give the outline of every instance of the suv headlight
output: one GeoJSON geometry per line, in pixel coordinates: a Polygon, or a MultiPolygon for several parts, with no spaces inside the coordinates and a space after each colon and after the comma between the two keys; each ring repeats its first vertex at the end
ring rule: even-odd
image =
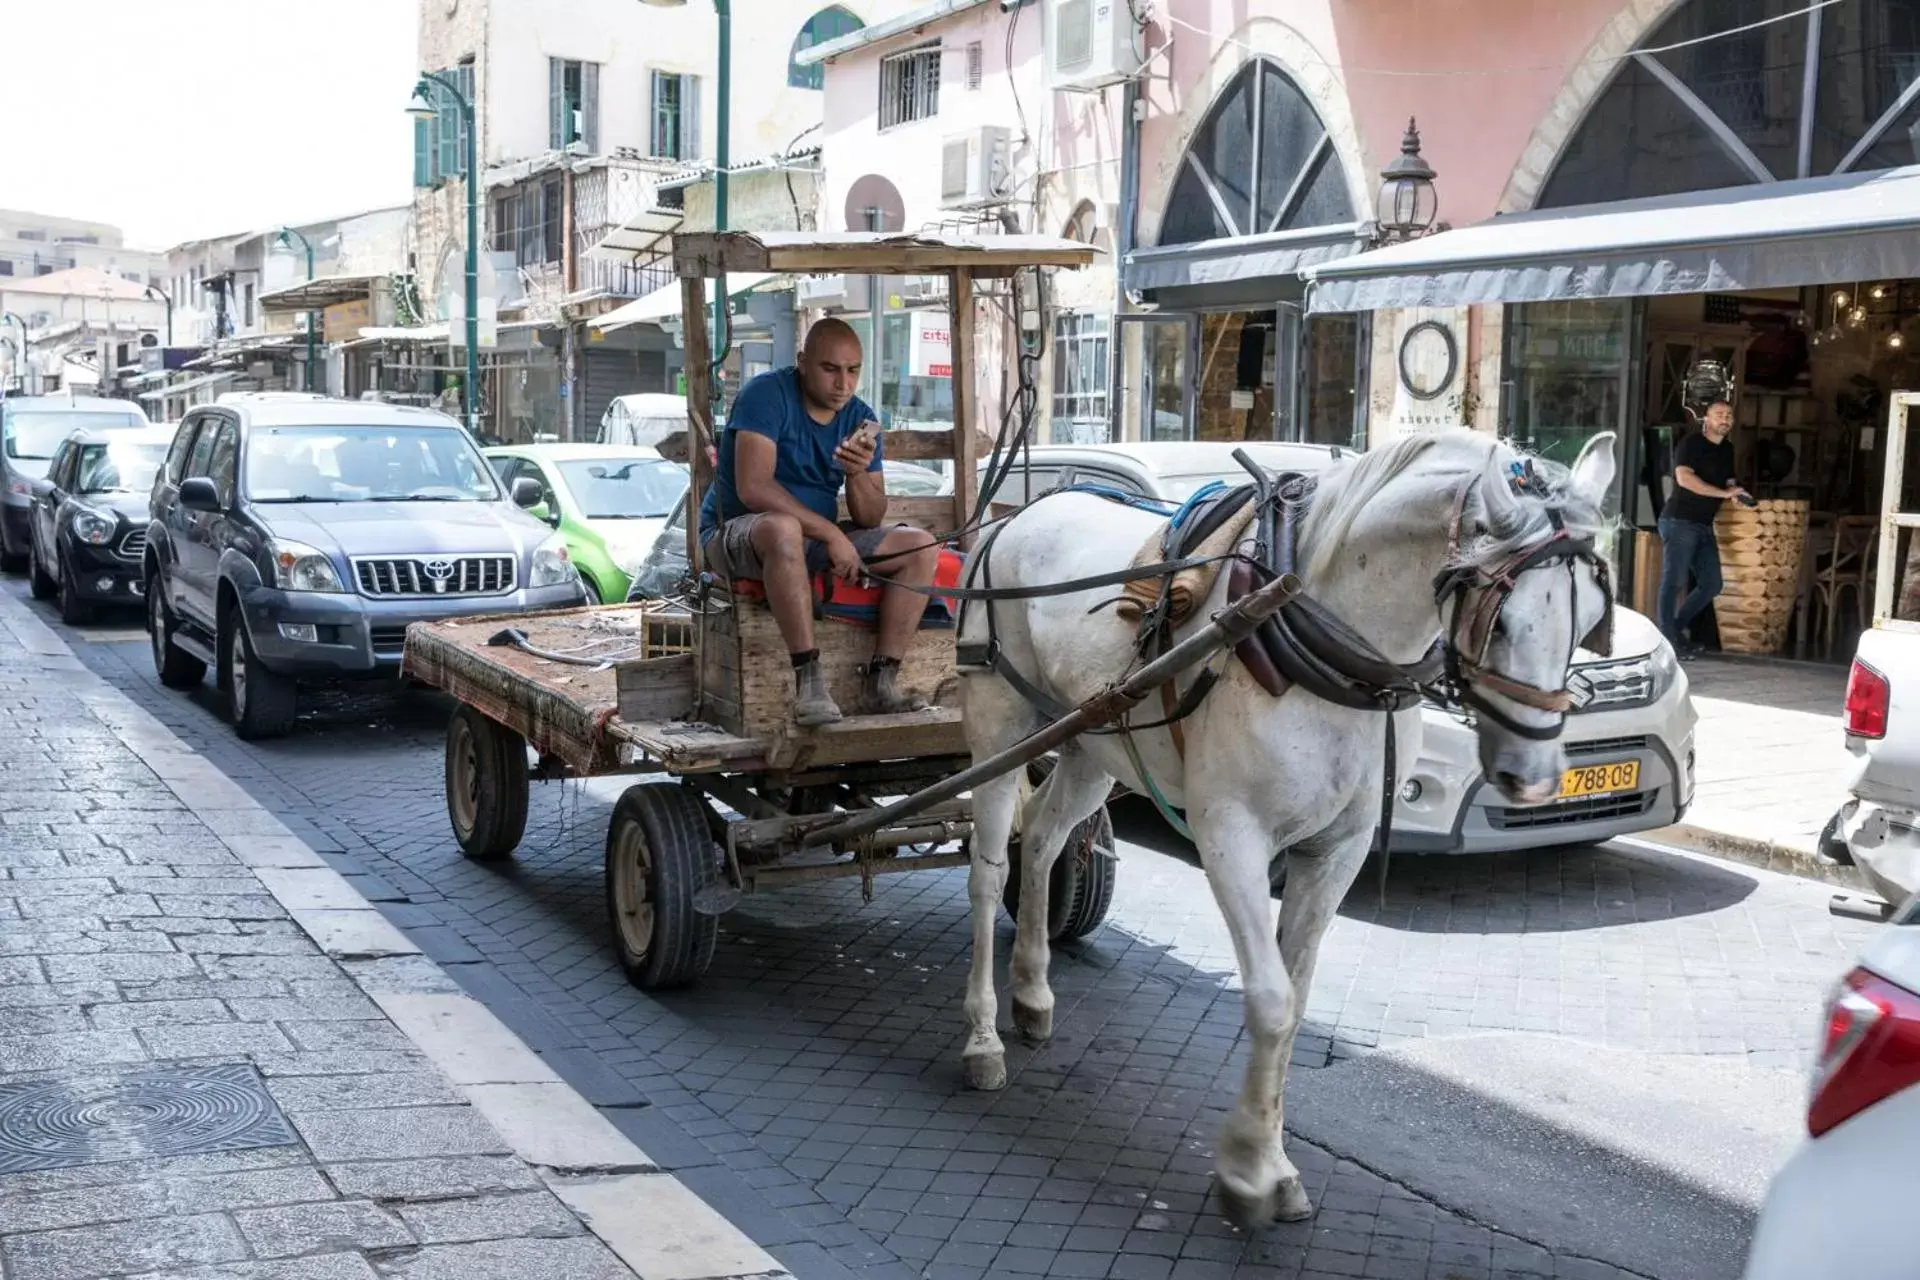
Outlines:
{"type": "Polygon", "coordinates": [[[71,519],[71,528],[75,536],[85,543],[98,546],[110,542],[117,528],[117,521],[94,511],[82,509],[76,511],[71,519]]]}
{"type": "Polygon", "coordinates": [[[536,588],[570,583],[578,580],[578,571],[571,561],[570,555],[564,536],[556,533],[545,540],[534,551],[531,562],[530,586],[536,588]]]}
{"type": "Polygon", "coordinates": [[[331,558],[325,553],[309,545],[288,540],[274,539],[268,542],[267,551],[276,587],[283,590],[314,592],[342,592],[344,588],[331,558]]]}

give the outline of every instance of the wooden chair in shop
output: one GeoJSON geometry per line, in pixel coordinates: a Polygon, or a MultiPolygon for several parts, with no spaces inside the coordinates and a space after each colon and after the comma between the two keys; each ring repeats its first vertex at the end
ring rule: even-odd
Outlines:
{"type": "Polygon", "coordinates": [[[1869,623],[1870,573],[1877,549],[1878,520],[1871,516],[1842,516],[1835,520],[1831,551],[1815,569],[1812,586],[1816,606],[1823,615],[1822,641],[1819,654],[1822,659],[1830,659],[1838,620],[1840,599],[1847,590],[1853,591],[1856,626],[1863,631],[1869,623]]]}
{"type": "Polygon", "coordinates": [[[1794,615],[1791,625],[1794,637],[1793,655],[1797,659],[1806,659],[1813,641],[1814,615],[1817,603],[1815,581],[1822,558],[1830,551],[1833,541],[1835,516],[1832,512],[1814,511],[1809,514],[1809,525],[1803,543],[1796,577],[1794,615]]]}

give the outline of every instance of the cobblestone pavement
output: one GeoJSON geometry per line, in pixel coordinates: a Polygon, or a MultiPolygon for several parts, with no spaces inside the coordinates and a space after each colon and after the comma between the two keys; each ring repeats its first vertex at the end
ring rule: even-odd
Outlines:
{"type": "MultiPolygon", "coordinates": [[[[1225,930],[1197,871],[1129,843],[1109,926],[1054,957],[1057,1039],[1039,1050],[1010,1046],[1011,1087],[993,1096],[960,1088],[961,1002],[968,943],[964,872],[887,879],[869,906],[854,885],[830,884],[751,899],[725,919],[715,968],[696,990],[653,999],[626,986],[607,955],[601,869],[608,789],[540,786],[521,854],[498,868],[465,862],[449,836],[441,787],[445,704],[432,695],[327,699],[290,739],[248,747],[221,724],[211,689],[189,697],[160,690],[139,643],[77,645],[84,659],[181,734],[309,840],[413,938],[640,1143],[806,1280],[860,1276],[1366,1277],[1735,1276],[1762,1172],[1685,1169],[1686,1151],[1620,1157],[1608,1135],[1635,1127],[1602,1115],[1589,1126],[1589,1163],[1508,1195],[1453,1147],[1409,1156],[1301,1100],[1410,1050],[1445,1052],[1487,1036],[1535,1033],[1567,1062],[1624,1061],[1778,1074],[1787,1112],[1752,1164],[1778,1158],[1823,997],[1868,927],[1828,916],[1820,887],[1655,851],[1581,850],[1555,855],[1396,861],[1383,904],[1366,881],[1329,934],[1296,1057],[1290,1147],[1321,1210],[1315,1220],[1245,1240],[1208,1210],[1211,1145],[1241,1077],[1240,1002],[1225,930]]],[[[1567,1145],[1523,1094],[1555,1085],[1536,1070],[1517,1079],[1514,1107],[1465,1129],[1475,1143],[1500,1130],[1531,1151],[1567,1145]]],[[[1135,840],[1161,840],[1150,821],[1127,827],[1135,840]]]]}
{"type": "Polygon", "coordinates": [[[710,1264],[678,1275],[786,1274],[555,1081],[553,1073],[232,783],[132,710],[8,600],[0,599],[0,1275],[10,1280],[92,1280],[98,1276],[211,1280],[633,1279],[656,1280],[666,1256],[710,1264]],[[533,1162],[518,1118],[537,1105],[543,1126],[571,1116],[571,1130],[545,1137],[533,1162]],[[655,1222],[651,1245],[607,1228],[612,1248],[594,1233],[610,1212],[655,1222]],[[336,944],[324,952],[313,936],[323,922],[336,944]],[[441,1026],[404,1032],[394,1019],[441,1026]],[[457,1083],[441,1068],[464,1056],[457,1083]],[[486,1035],[482,1062],[470,1036],[486,1035]]]}

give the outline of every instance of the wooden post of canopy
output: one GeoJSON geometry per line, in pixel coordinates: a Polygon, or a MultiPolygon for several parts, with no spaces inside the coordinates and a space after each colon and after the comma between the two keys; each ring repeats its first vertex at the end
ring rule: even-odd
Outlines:
{"type": "Polygon", "coordinates": [[[977,401],[974,364],[975,314],[972,272],[962,266],[949,271],[950,325],[950,369],[954,421],[952,456],[955,472],[953,479],[954,527],[965,531],[960,538],[961,549],[972,549],[976,535],[967,528],[972,519],[976,490],[977,401]]]}
{"type": "Polygon", "coordinates": [[[702,568],[699,526],[699,507],[713,476],[707,450],[717,439],[713,418],[710,344],[705,305],[706,279],[689,275],[682,277],[682,326],[685,354],[684,370],[689,424],[688,459],[690,477],[687,495],[687,559],[690,574],[697,580],[702,568]]]}

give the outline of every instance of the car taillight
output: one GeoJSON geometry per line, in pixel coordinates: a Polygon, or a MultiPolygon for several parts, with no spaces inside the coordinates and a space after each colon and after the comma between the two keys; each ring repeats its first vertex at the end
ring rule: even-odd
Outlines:
{"type": "Polygon", "coordinates": [[[1920,1081],[1920,996],[1858,967],[1848,974],[1828,1007],[1825,1034],[1816,1070],[1808,1115],[1808,1129],[1816,1137],[1877,1102],[1920,1081]]]}
{"type": "Polygon", "coordinates": [[[1873,739],[1885,738],[1890,697],[1890,684],[1884,676],[1857,658],[1852,665],[1845,697],[1845,731],[1849,736],[1873,739]]]}

